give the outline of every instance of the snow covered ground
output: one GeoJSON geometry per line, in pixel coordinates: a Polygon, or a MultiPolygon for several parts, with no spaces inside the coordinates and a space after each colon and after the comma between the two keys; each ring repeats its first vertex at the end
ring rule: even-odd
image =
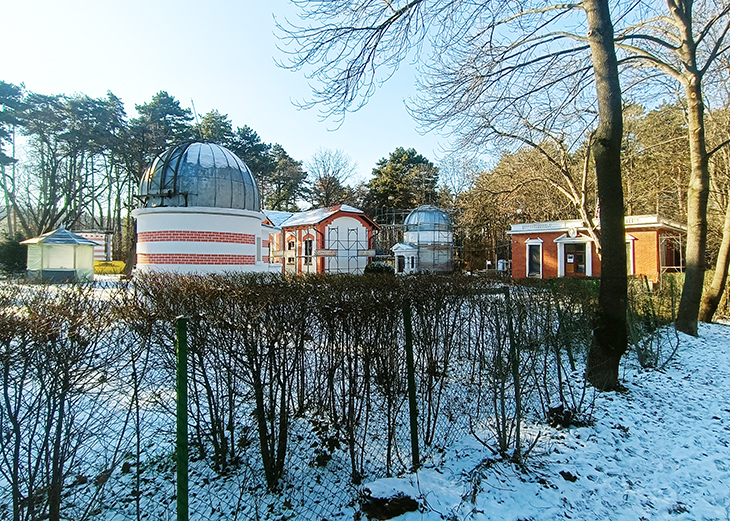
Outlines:
{"type": "Polygon", "coordinates": [[[524,468],[489,460],[492,454],[474,440],[467,439],[450,450],[443,466],[422,469],[417,475],[381,480],[366,485],[375,497],[384,497],[399,492],[419,499],[422,509],[396,517],[400,521],[433,520],[551,520],[566,519],[589,520],[730,520],[730,326],[714,324],[700,326],[700,339],[680,334],[680,350],[663,371],[645,371],[639,367],[634,352],[626,356],[621,375],[627,392],[599,394],[596,405],[596,421],[594,426],[558,430],[539,426],[533,428],[543,430],[541,441],[524,468]]]}

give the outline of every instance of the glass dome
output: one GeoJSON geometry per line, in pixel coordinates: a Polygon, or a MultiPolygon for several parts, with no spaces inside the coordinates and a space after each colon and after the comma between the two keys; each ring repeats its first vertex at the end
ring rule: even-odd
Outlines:
{"type": "Polygon", "coordinates": [[[141,180],[139,194],[143,207],[213,207],[260,211],[260,200],[258,187],[255,178],[244,162],[229,150],[215,143],[193,142],[171,147],[156,158],[141,180]]]}
{"type": "Polygon", "coordinates": [[[404,222],[407,228],[410,227],[430,227],[441,229],[451,229],[451,222],[449,217],[443,210],[431,205],[423,205],[412,211],[406,218],[404,222]]]}

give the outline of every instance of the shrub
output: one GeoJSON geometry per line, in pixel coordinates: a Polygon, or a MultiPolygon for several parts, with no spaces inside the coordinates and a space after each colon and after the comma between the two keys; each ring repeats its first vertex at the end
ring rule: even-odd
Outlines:
{"type": "Polygon", "coordinates": [[[26,246],[19,243],[24,239],[20,233],[13,238],[6,236],[0,243],[0,272],[7,273],[19,273],[25,271],[27,263],[27,250],[26,246]]]}
{"type": "Polygon", "coordinates": [[[364,272],[366,274],[395,274],[395,268],[390,264],[386,262],[380,261],[375,261],[370,263],[365,267],[364,272]]]}

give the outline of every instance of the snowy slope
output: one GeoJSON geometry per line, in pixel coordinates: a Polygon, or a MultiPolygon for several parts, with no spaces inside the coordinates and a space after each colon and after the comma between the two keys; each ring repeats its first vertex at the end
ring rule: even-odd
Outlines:
{"type": "Polygon", "coordinates": [[[398,491],[420,499],[421,511],[403,514],[396,519],[404,521],[454,519],[501,520],[548,520],[567,519],[590,520],[730,520],[730,326],[701,324],[700,339],[682,335],[679,353],[663,371],[645,371],[640,368],[633,353],[627,355],[622,372],[626,393],[606,393],[598,396],[594,426],[559,430],[537,426],[532,429],[542,430],[541,442],[523,470],[509,464],[490,461],[491,453],[472,440],[465,439],[448,453],[443,467],[422,469],[417,475],[383,480],[368,484],[373,496],[382,497],[398,491]]]}

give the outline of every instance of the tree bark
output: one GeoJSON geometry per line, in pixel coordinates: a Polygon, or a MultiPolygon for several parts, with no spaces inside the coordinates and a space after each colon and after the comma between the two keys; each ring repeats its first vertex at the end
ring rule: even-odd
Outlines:
{"type": "MultiPolygon", "coordinates": [[[[690,335],[697,336],[698,317],[702,296],[706,264],[705,255],[707,240],[707,209],[709,193],[709,180],[708,157],[705,140],[704,109],[699,72],[695,71],[685,88],[688,107],[688,133],[690,149],[691,167],[690,181],[687,196],[687,236],[685,261],[686,271],[684,284],[675,325],[676,329],[690,335]]],[[[683,47],[692,47],[686,51],[690,56],[683,61],[694,68],[694,46],[691,40],[685,40],[683,47]]]]}
{"type": "Polygon", "coordinates": [[[726,284],[730,262],[730,204],[728,204],[725,213],[722,241],[719,250],[715,267],[715,271],[711,285],[703,296],[699,312],[699,320],[703,322],[711,322],[722,298],[726,284]]]}
{"type": "Polygon", "coordinates": [[[621,175],[621,145],[623,134],[621,95],[617,63],[614,46],[613,29],[607,0],[585,0],[583,3],[589,26],[588,36],[590,44],[597,92],[599,120],[593,145],[600,211],[602,258],[599,303],[592,344],[589,350],[586,374],[587,380],[599,390],[612,390],[618,387],[619,363],[627,348],[626,314],[627,300],[627,281],[623,194],[621,175]]]}

